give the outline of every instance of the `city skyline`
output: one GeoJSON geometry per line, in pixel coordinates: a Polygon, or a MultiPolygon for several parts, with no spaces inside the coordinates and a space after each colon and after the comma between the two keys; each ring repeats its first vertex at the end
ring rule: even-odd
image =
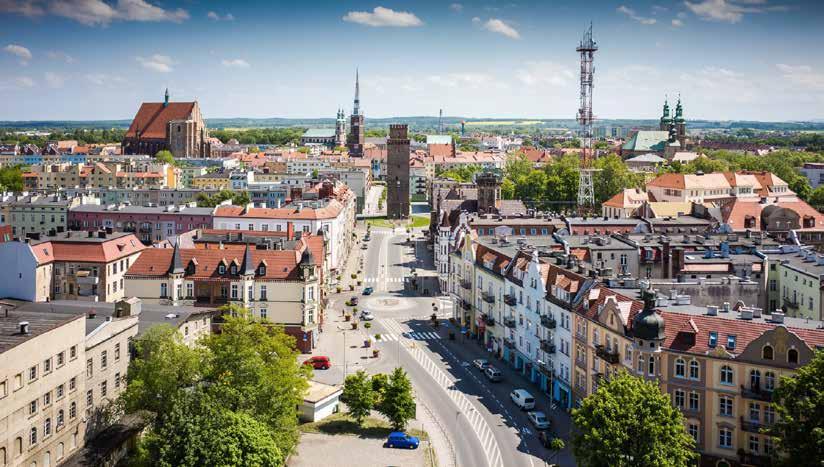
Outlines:
{"type": "Polygon", "coordinates": [[[499,118],[574,118],[578,102],[578,57],[574,49],[590,20],[600,49],[595,58],[594,113],[601,118],[658,118],[666,94],[673,100],[681,94],[687,119],[785,121],[824,118],[818,108],[824,99],[824,70],[820,51],[799,46],[821,42],[822,33],[815,28],[824,6],[811,1],[729,0],[590,2],[587,9],[567,0],[550,6],[539,2],[317,2],[296,7],[255,2],[219,3],[76,0],[57,2],[0,0],[0,62],[8,72],[0,80],[0,94],[5,103],[0,120],[95,120],[132,118],[140,101],[161,102],[164,88],[169,87],[172,101],[199,100],[206,118],[330,117],[339,106],[351,111],[356,67],[360,69],[362,109],[367,118],[436,114],[441,107],[447,115],[499,118]]]}

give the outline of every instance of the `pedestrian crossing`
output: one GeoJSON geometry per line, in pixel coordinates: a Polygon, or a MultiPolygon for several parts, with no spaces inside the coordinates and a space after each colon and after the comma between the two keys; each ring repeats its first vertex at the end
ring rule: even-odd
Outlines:
{"type": "Polygon", "coordinates": [[[416,340],[435,340],[442,339],[442,336],[435,332],[403,332],[397,335],[392,333],[385,333],[381,334],[381,341],[396,341],[403,338],[407,339],[416,340]]]}
{"type": "Polygon", "coordinates": [[[406,278],[404,277],[368,277],[363,279],[363,283],[370,284],[375,284],[384,282],[391,283],[404,283],[406,278]]]}

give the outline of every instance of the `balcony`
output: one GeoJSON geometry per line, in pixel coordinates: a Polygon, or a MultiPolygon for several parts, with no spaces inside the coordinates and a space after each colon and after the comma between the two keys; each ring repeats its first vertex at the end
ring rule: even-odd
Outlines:
{"type": "Polygon", "coordinates": [[[467,311],[471,310],[472,306],[470,302],[466,300],[461,300],[461,307],[465,310],[467,311]]]}
{"type": "Polygon", "coordinates": [[[516,319],[513,317],[505,317],[504,320],[504,325],[509,328],[515,328],[517,323],[516,324],[516,319]]]}
{"type": "Polygon", "coordinates": [[[511,294],[508,294],[504,295],[504,300],[505,304],[510,306],[514,306],[517,304],[517,300],[515,296],[511,294]]]}
{"type": "Polygon", "coordinates": [[[772,402],[772,391],[765,390],[758,387],[752,387],[741,384],[741,393],[742,397],[766,402],[772,402]]]}
{"type": "Polygon", "coordinates": [[[487,292],[482,292],[482,297],[484,301],[488,303],[493,304],[495,303],[495,295],[491,293],[487,292]]]}
{"type": "Polygon", "coordinates": [[[549,354],[554,354],[556,350],[556,345],[548,340],[544,339],[540,341],[540,349],[545,352],[549,354]]]}
{"type": "Polygon", "coordinates": [[[785,297],[783,300],[783,304],[787,309],[791,309],[798,310],[799,308],[799,302],[796,300],[785,297]]]}
{"type": "Polygon", "coordinates": [[[504,338],[504,345],[506,348],[513,349],[515,348],[515,344],[513,340],[509,338],[504,338]]]}
{"type": "Polygon", "coordinates": [[[587,343],[587,338],[586,334],[577,332],[575,334],[575,338],[583,343],[587,343]]]}
{"type": "Polygon", "coordinates": [[[546,315],[542,315],[540,318],[541,325],[549,329],[555,329],[557,325],[556,321],[555,319],[551,317],[546,315]]]}
{"type": "Polygon", "coordinates": [[[75,275],[75,280],[78,285],[97,285],[99,282],[99,277],[92,275],[91,271],[85,270],[79,270],[75,275]]]}
{"type": "Polygon", "coordinates": [[[611,364],[618,364],[620,358],[619,354],[617,350],[610,350],[606,349],[603,345],[596,345],[596,356],[606,361],[611,364]]]}
{"type": "Polygon", "coordinates": [[[768,467],[773,465],[772,458],[767,455],[762,455],[747,453],[739,453],[739,457],[741,464],[750,466],[761,467],[768,467]]]}
{"type": "Polygon", "coordinates": [[[471,283],[471,281],[467,280],[460,280],[460,286],[465,289],[468,290],[470,290],[472,286],[471,283]]]}
{"type": "Polygon", "coordinates": [[[496,323],[494,317],[485,314],[481,317],[483,321],[487,327],[494,327],[496,323]]]}
{"type": "Polygon", "coordinates": [[[755,433],[761,433],[762,429],[767,427],[767,425],[762,423],[758,420],[753,420],[749,419],[744,416],[740,417],[741,430],[746,432],[755,433]]]}
{"type": "Polygon", "coordinates": [[[539,372],[550,378],[554,377],[553,369],[552,366],[551,362],[545,362],[539,361],[538,365],[537,366],[539,372]]]}

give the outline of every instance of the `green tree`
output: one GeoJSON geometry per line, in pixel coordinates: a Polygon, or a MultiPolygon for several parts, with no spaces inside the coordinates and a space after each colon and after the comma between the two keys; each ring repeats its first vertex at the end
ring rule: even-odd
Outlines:
{"type": "Polygon", "coordinates": [[[551,439],[547,448],[552,454],[547,461],[552,461],[566,446],[563,440],[556,437],[551,439]]]}
{"type": "Polygon", "coordinates": [[[824,185],[819,186],[819,187],[812,191],[808,199],[809,204],[816,208],[820,210],[824,210],[824,185]]]}
{"type": "Polygon", "coordinates": [[[412,391],[412,387],[411,382],[403,369],[398,367],[390,375],[382,397],[381,403],[378,409],[390,422],[394,430],[404,430],[409,420],[415,417],[416,405],[412,391]]]}
{"type": "Polygon", "coordinates": [[[376,409],[381,406],[387,388],[389,384],[389,376],[383,373],[379,373],[372,376],[370,381],[373,392],[374,401],[373,405],[376,409]]]}
{"type": "Polygon", "coordinates": [[[773,394],[773,403],[779,418],[769,432],[776,440],[781,456],[779,462],[785,466],[809,465],[813,459],[824,460],[824,351],[817,349],[810,363],[798,369],[794,376],[780,378],[780,383],[773,394]]]}
{"type": "Polygon", "coordinates": [[[175,165],[174,155],[168,150],[161,150],[155,154],[155,158],[158,162],[165,163],[172,165],[175,165]]]}
{"type": "Polygon", "coordinates": [[[575,201],[577,198],[579,175],[579,168],[580,162],[578,156],[573,154],[568,154],[552,161],[553,162],[542,167],[544,171],[547,175],[546,190],[543,197],[547,200],[570,201],[575,201]]]}
{"type": "Polygon", "coordinates": [[[577,462],[582,466],[649,467],[690,465],[695,456],[693,439],[685,432],[682,416],[655,382],[648,382],[624,372],[602,383],[595,393],[585,399],[581,407],[573,410],[573,417],[577,430],[573,440],[573,447],[577,462]]]}
{"type": "Polygon", "coordinates": [[[602,170],[593,175],[594,183],[595,199],[597,203],[602,203],[626,188],[641,187],[643,179],[634,173],[630,171],[621,158],[615,154],[609,155],[596,159],[593,165],[596,169],[602,170]]]}
{"type": "Polygon", "coordinates": [[[501,184],[501,195],[502,199],[514,199],[516,188],[514,182],[509,178],[504,178],[501,184]]]}
{"type": "Polygon", "coordinates": [[[0,168],[0,186],[4,191],[19,192],[24,191],[24,184],[22,174],[24,169],[20,166],[15,166],[13,167],[8,167],[0,168]]]}
{"type": "Polygon", "coordinates": [[[258,146],[251,146],[247,148],[247,153],[252,154],[256,154],[262,151],[260,149],[258,146]]]}
{"type": "Polygon", "coordinates": [[[504,170],[505,176],[511,180],[514,181],[527,176],[533,171],[533,166],[524,153],[520,152],[508,155],[504,170]]]}
{"type": "Polygon", "coordinates": [[[440,177],[452,179],[456,181],[465,183],[470,182],[474,179],[475,174],[483,170],[480,165],[472,164],[470,165],[462,165],[443,171],[440,175],[440,177]]]}
{"type": "Polygon", "coordinates": [[[354,374],[347,376],[345,380],[341,400],[347,405],[349,414],[361,425],[365,417],[369,415],[374,406],[375,397],[371,381],[365,371],[359,370],[354,374]]]}

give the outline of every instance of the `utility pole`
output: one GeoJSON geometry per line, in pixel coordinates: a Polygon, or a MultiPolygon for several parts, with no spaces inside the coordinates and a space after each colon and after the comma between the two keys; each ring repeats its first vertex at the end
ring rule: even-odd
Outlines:
{"type": "Polygon", "coordinates": [[[595,51],[599,50],[592,36],[592,22],[576,49],[580,54],[580,105],[577,116],[577,120],[581,126],[582,142],[582,151],[578,195],[577,199],[579,213],[584,213],[594,206],[593,170],[592,136],[593,138],[592,124],[594,119],[592,107],[592,98],[594,71],[593,61],[595,51]]]}

